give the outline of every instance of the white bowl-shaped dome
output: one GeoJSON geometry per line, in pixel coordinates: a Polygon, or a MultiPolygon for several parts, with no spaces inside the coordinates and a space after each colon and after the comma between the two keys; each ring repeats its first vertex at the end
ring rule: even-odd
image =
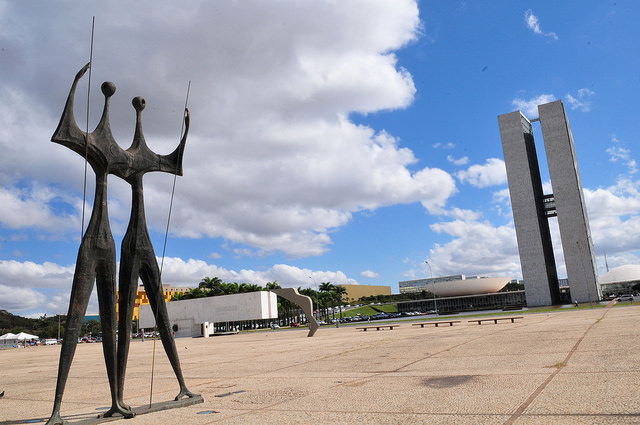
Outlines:
{"type": "Polygon", "coordinates": [[[622,282],[636,281],[640,281],[640,265],[625,265],[614,268],[600,277],[599,280],[601,284],[608,284],[622,282]]]}
{"type": "Polygon", "coordinates": [[[433,284],[427,284],[425,289],[434,293],[439,297],[450,297],[470,295],[493,293],[497,292],[513,279],[510,277],[490,277],[486,278],[472,278],[468,279],[435,283],[435,288],[433,284]]]}

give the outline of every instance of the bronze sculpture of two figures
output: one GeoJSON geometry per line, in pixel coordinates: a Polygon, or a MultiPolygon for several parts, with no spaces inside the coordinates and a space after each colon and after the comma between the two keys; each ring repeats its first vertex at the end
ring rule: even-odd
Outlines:
{"type": "Polygon", "coordinates": [[[102,345],[111,394],[111,407],[103,416],[119,414],[126,418],[134,417],[134,411],[122,400],[133,312],[139,277],[143,283],[156,320],[163,345],[181,389],[175,400],[198,396],[189,391],[185,384],[166,309],[159,268],[146,226],[142,181],[145,173],[159,171],[182,176],[182,159],[189,127],[189,112],[185,109],[185,132],[177,148],[170,155],[158,155],[147,147],[142,130],[141,115],[146,103],[142,97],[133,98],[133,103],[136,113],[136,126],[132,145],[125,151],[119,146],[112,135],[109,120],[109,99],[115,92],[115,85],[110,82],[103,83],[101,88],[105,98],[104,109],[99,123],[94,131],[88,134],[79,128],[74,117],[74,100],[77,83],[89,68],[89,63],[76,74],[59,124],[51,140],[67,147],[85,158],[95,172],[96,178],[95,198],[91,217],[79,249],[73,281],[64,339],[61,350],[53,411],[47,425],[66,423],[60,416],[61,401],[91,292],[96,281],[103,340],[102,345]],[[130,221],[122,242],[119,276],[119,337],[116,346],[116,250],[110,227],[107,206],[107,178],[109,174],[122,178],[132,186],[132,207],[130,221]]]}

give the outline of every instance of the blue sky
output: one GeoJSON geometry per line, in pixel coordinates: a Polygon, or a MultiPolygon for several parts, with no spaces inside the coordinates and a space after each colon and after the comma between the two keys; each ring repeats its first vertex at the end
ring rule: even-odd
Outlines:
{"type": "MultiPolygon", "coordinates": [[[[534,119],[537,104],[562,99],[572,127],[600,273],[605,273],[604,252],[610,267],[640,263],[640,196],[637,172],[636,126],[640,88],[640,60],[638,54],[640,4],[634,1],[598,2],[507,1],[485,2],[386,0],[372,1],[284,1],[195,2],[186,7],[169,1],[97,4],[0,1],[0,185],[0,308],[23,316],[66,312],[81,229],[83,158],[50,141],[75,73],[88,61],[92,16],[96,17],[89,128],[94,129],[103,103],[98,85],[108,79],[118,86],[112,101],[111,125],[116,139],[124,149],[131,143],[135,118],[130,99],[141,94],[147,102],[142,121],[148,145],[157,153],[168,153],[177,145],[187,85],[191,80],[189,103],[193,121],[184,158],[184,176],[178,178],[163,272],[163,283],[195,287],[202,277],[261,284],[275,280],[284,286],[314,287],[321,282],[390,285],[395,293],[398,281],[430,275],[424,259],[428,259],[434,275],[521,276],[496,116],[519,109],[534,119]]],[[[161,257],[173,177],[156,173],[145,176],[147,217],[157,256],[161,257]]],[[[109,178],[109,214],[117,247],[129,219],[130,187],[113,176],[109,178]]],[[[81,128],[86,126],[87,75],[78,88],[76,117],[81,128]]],[[[551,193],[539,126],[534,124],[546,193],[551,193]]],[[[551,222],[560,276],[566,277],[557,227],[551,222]]],[[[94,174],[89,169],[87,218],[91,207],[94,174]]],[[[88,311],[98,310],[94,296],[88,311]]]]}

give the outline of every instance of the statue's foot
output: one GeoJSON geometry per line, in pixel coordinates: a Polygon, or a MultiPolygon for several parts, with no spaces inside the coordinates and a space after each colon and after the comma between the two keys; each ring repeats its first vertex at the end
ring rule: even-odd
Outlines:
{"type": "Polygon", "coordinates": [[[130,408],[126,410],[123,406],[117,405],[110,408],[107,412],[102,415],[102,417],[111,417],[115,414],[120,414],[123,418],[128,419],[135,417],[136,414],[130,408]]]}
{"type": "Polygon", "coordinates": [[[46,425],[67,425],[67,421],[61,418],[59,412],[54,412],[47,422],[46,421],[46,425]]]}
{"type": "Polygon", "coordinates": [[[175,398],[175,402],[176,401],[180,400],[186,397],[191,398],[200,396],[200,394],[197,394],[193,393],[187,389],[185,388],[183,388],[180,392],[175,398]]]}
{"type": "Polygon", "coordinates": [[[119,400],[118,403],[119,406],[123,409],[127,411],[131,411],[131,406],[125,403],[121,400],[119,400]]]}

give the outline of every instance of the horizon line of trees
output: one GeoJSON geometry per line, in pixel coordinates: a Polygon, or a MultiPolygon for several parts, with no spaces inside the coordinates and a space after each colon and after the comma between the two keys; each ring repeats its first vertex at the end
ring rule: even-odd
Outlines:
{"type": "MultiPolygon", "coordinates": [[[[175,301],[216,296],[263,291],[268,291],[274,289],[281,289],[281,286],[275,281],[266,283],[264,287],[256,284],[252,284],[232,282],[231,283],[225,282],[217,277],[205,277],[199,282],[198,287],[193,288],[185,293],[177,294],[172,297],[170,301],[175,301]]],[[[315,309],[325,318],[329,318],[329,308],[338,305],[343,302],[343,297],[347,291],[345,287],[340,285],[334,285],[329,282],[322,282],[319,286],[317,291],[312,288],[304,288],[298,287],[298,292],[311,298],[315,309]]],[[[286,299],[278,297],[278,308],[279,314],[287,323],[289,318],[300,315],[299,308],[286,299]]]]}

